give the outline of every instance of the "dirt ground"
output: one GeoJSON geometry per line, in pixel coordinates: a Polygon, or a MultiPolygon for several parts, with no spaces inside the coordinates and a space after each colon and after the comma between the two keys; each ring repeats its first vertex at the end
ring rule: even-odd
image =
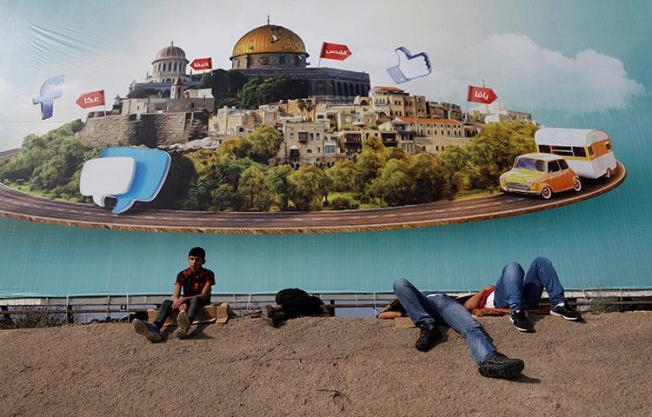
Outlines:
{"type": "Polygon", "coordinates": [[[480,376],[461,336],[448,329],[443,340],[426,354],[414,350],[418,329],[396,329],[390,320],[338,318],[302,318],[275,329],[254,318],[233,319],[225,326],[211,325],[196,332],[191,340],[170,339],[155,346],[134,333],[130,324],[99,324],[0,331],[0,416],[326,416],[570,416],[652,416],[652,312],[586,314],[586,323],[571,323],[551,316],[537,316],[535,334],[518,333],[506,317],[487,317],[479,319],[501,352],[526,361],[523,378],[513,381],[488,379],[480,376]]]}

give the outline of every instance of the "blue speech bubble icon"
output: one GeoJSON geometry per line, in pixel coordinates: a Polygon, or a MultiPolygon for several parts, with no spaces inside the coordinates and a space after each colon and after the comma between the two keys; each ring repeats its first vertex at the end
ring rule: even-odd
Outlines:
{"type": "Polygon", "coordinates": [[[41,118],[44,120],[51,118],[53,114],[54,99],[60,98],[63,94],[61,89],[64,82],[64,75],[59,75],[49,79],[43,83],[40,89],[39,96],[33,97],[33,105],[40,104],[41,108],[41,118]]]}
{"type": "Polygon", "coordinates": [[[412,54],[409,49],[401,46],[395,49],[399,64],[393,67],[387,68],[388,73],[395,83],[400,84],[414,79],[423,77],[428,75],[432,72],[432,68],[428,54],[425,52],[421,52],[416,54],[412,54]]]}
{"type": "Polygon", "coordinates": [[[168,174],[171,162],[171,156],[166,152],[158,149],[154,149],[131,147],[111,147],[103,149],[100,153],[100,158],[110,158],[125,157],[132,158],[135,162],[135,169],[131,186],[125,194],[114,195],[117,201],[112,210],[113,213],[118,214],[125,212],[137,201],[149,202],[155,199],[162,187],[168,174]]]}

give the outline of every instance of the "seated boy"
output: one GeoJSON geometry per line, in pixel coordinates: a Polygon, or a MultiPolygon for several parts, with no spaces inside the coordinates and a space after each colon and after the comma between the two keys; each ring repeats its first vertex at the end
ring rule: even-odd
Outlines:
{"type": "Polygon", "coordinates": [[[441,335],[436,325],[438,321],[444,323],[452,328],[464,337],[471,355],[478,365],[480,374],[486,377],[501,378],[512,378],[518,376],[524,368],[524,362],[519,359],[512,359],[498,352],[480,325],[460,303],[440,292],[422,292],[417,289],[406,279],[399,279],[393,284],[394,291],[399,300],[402,307],[417,327],[421,328],[421,333],[415,344],[416,348],[421,351],[427,351],[433,347],[441,335]]]}
{"type": "Polygon", "coordinates": [[[492,308],[496,307],[509,308],[511,312],[510,320],[518,330],[525,332],[532,331],[532,325],[525,315],[524,308],[537,308],[544,288],[548,291],[551,308],[549,314],[562,317],[567,320],[574,321],[580,319],[581,315],[567,304],[564,295],[564,291],[551,261],[543,257],[535,258],[526,274],[519,263],[511,263],[505,266],[495,286],[486,286],[463,304],[470,311],[479,308],[492,308]]]}
{"type": "Polygon", "coordinates": [[[144,336],[151,342],[161,342],[160,330],[166,320],[173,311],[178,311],[177,319],[178,329],[176,334],[178,338],[185,338],[192,322],[202,307],[210,303],[211,287],[215,284],[214,273],[202,266],[205,262],[205,250],[199,247],[194,247],[189,251],[188,258],[189,267],[177,274],[172,300],[165,300],[160,307],[155,320],[153,324],[137,319],[133,319],[133,325],[136,332],[144,336]],[[183,289],[183,297],[181,295],[183,289]]]}

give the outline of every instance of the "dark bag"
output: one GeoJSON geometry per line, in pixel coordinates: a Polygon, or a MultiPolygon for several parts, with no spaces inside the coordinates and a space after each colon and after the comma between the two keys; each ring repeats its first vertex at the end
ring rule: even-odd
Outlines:
{"type": "Polygon", "coordinates": [[[275,300],[277,304],[283,307],[283,312],[286,314],[287,318],[293,318],[301,316],[314,316],[323,315],[324,313],[321,307],[325,303],[318,297],[310,295],[302,289],[294,288],[289,289],[283,289],[276,294],[275,300]]]}

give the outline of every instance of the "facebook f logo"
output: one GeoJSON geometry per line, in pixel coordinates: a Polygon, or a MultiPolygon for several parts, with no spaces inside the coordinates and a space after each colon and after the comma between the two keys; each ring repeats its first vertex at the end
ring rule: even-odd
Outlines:
{"type": "Polygon", "coordinates": [[[53,109],[54,99],[60,98],[62,96],[62,92],[61,88],[64,82],[64,75],[59,75],[49,79],[41,86],[40,95],[33,98],[33,104],[35,105],[40,103],[41,107],[41,113],[42,121],[52,117],[53,113],[53,109]]]}

